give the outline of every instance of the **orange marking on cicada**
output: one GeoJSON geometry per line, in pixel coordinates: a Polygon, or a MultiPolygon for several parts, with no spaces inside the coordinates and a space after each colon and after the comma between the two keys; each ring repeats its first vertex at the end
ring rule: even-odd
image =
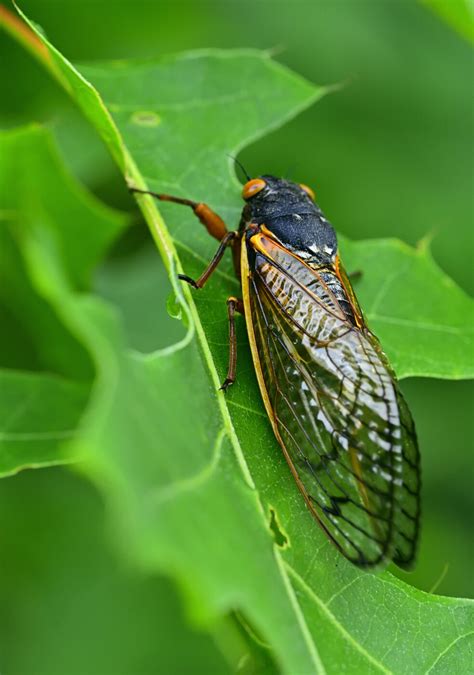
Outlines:
{"type": "Polygon", "coordinates": [[[344,269],[341,264],[339,255],[337,254],[335,259],[334,268],[335,272],[345,291],[352,308],[358,329],[364,327],[365,323],[361,311],[350,282],[344,269]]]}
{"type": "Polygon", "coordinates": [[[206,228],[210,235],[219,240],[222,240],[227,233],[227,229],[225,224],[221,217],[208,206],[204,203],[199,203],[194,207],[194,212],[200,221],[206,228]]]}

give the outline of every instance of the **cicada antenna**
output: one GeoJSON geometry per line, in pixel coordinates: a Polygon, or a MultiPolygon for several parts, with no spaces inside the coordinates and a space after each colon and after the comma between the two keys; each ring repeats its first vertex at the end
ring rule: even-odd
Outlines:
{"type": "Polygon", "coordinates": [[[228,157],[232,159],[237,166],[241,169],[247,181],[251,180],[251,177],[246,170],[240,161],[235,157],[229,154],[227,154],[228,157]]]}

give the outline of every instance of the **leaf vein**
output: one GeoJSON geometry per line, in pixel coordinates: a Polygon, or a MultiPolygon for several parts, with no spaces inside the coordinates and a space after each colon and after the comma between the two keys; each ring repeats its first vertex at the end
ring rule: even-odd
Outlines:
{"type": "Polygon", "coordinates": [[[326,603],[318,597],[314,591],[296,571],[289,564],[285,563],[286,567],[290,573],[300,585],[305,592],[323,611],[331,622],[346,640],[370,662],[378,668],[382,672],[389,675],[393,672],[389,670],[366,650],[363,646],[358,643],[355,639],[337,619],[334,614],[330,611],[326,603]]]}
{"type": "Polygon", "coordinates": [[[470,635],[474,635],[474,631],[469,631],[454,638],[451,642],[437,657],[429,668],[425,671],[425,675],[428,675],[429,672],[433,670],[433,669],[443,656],[460,640],[470,635]]]}

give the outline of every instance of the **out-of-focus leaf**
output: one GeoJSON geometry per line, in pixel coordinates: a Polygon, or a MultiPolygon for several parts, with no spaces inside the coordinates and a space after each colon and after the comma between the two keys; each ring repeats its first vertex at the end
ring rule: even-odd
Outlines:
{"type": "Polygon", "coordinates": [[[218,673],[224,675],[233,672],[207,635],[192,631],[186,623],[175,591],[165,579],[138,575],[118,562],[111,552],[103,502],[91,486],[70,472],[55,470],[34,473],[26,472],[9,481],[3,481],[0,493],[0,529],[2,533],[2,553],[0,563],[0,592],[2,599],[0,615],[0,642],[2,669],[12,675],[129,675],[137,673],[218,673]]]}
{"type": "Polygon", "coordinates": [[[90,284],[92,272],[118,234],[127,225],[127,218],[102,204],[89,193],[67,172],[57,154],[49,135],[39,127],[32,126],[26,128],[3,132],[0,137],[0,173],[2,220],[12,223],[11,227],[21,236],[22,229],[27,227],[26,221],[34,222],[40,236],[49,237],[51,246],[55,246],[59,249],[67,267],[68,279],[71,286],[78,289],[86,289],[90,284]],[[60,230],[50,223],[62,223],[60,230]]]}
{"type": "MultiPolygon", "coordinates": [[[[49,135],[40,127],[31,126],[23,129],[7,131],[0,134],[0,206],[2,217],[0,221],[0,303],[14,320],[34,352],[34,363],[37,369],[55,372],[70,378],[90,381],[93,371],[90,357],[37,289],[44,281],[41,268],[36,271],[36,285],[24,272],[25,261],[19,249],[24,232],[35,230],[36,236],[44,241],[45,245],[58,248],[64,258],[67,269],[67,281],[71,288],[85,290],[90,286],[93,271],[111,243],[129,222],[123,215],[107,208],[82,188],[65,169],[57,154],[49,135]],[[51,223],[62,223],[56,231],[51,223]]],[[[7,321],[4,333],[9,334],[11,322],[7,321]]],[[[2,360],[2,365],[11,366],[8,362],[2,360]]],[[[16,361],[15,366],[20,366],[22,361],[16,361]]]]}
{"type": "Polygon", "coordinates": [[[73,438],[82,413],[86,405],[89,387],[85,384],[66,380],[46,374],[0,370],[0,476],[9,474],[25,468],[35,468],[65,462],[68,458],[61,452],[64,442],[73,438]]]}
{"type": "MultiPolygon", "coordinates": [[[[151,199],[142,199],[143,209],[166,260],[190,327],[186,339],[172,348],[146,356],[127,352],[115,314],[100,300],[71,292],[61,275],[61,253],[41,241],[25,242],[24,248],[30,275],[34,278],[36,269],[48,270],[53,283],[42,284],[42,292],[92,352],[100,374],[83,431],[81,447],[86,454],[86,467],[114,506],[127,555],[152,569],[170,572],[185,586],[194,615],[204,620],[230,608],[239,608],[273,648],[275,658],[286,672],[337,672],[350,666],[354,672],[435,671],[449,658],[463,668],[470,652],[466,641],[473,628],[472,604],[464,600],[443,599],[416,591],[386,574],[376,576],[360,572],[338,556],[319,531],[304,508],[265,419],[248,358],[241,357],[240,384],[225,402],[222,394],[215,394],[225,362],[226,323],[219,299],[235,284],[225,268],[200,296],[198,316],[186,290],[184,294],[175,280],[175,259],[170,238],[151,199]],[[271,542],[271,509],[275,514],[273,529],[281,530],[276,542],[287,541],[285,548],[271,542]]],[[[128,178],[142,185],[144,174],[158,186],[211,195],[211,204],[235,222],[238,210],[234,186],[225,178],[222,153],[237,146],[315,98],[315,90],[257,54],[201,54],[132,66],[101,66],[87,71],[106,96],[120,126],[119,134],[98,95],[59,54],[51,52],[63,79],[106,139],[128,178]],[[225,123],[201,110],[209,101],[225,110],[225,123]],[[258,88],[254,96],[245,97],[247,91],[257,82],[258,88]],[[158,95],[164,110],[150,106],[158,95]],[[225,95],[219,102],[216,89],[225,95]]],[[[173,216],[173,234],[191,272],[202,265],[212,246],[190,219],[173,216]]]]}
{"type": "Polygon", "coordinates": [[[67,273],[67,283],[72,288],[83,289],[88,287],[93,270],[111,242],[126,225],[125,217],[106,208],[82,189],[65,170],[55,151],[48,135],[38,126],[9,131],[0,134],[0,305],[3,311],[2,343],[12,345],[1,353],[1,367],[13,369],[0,371],[0,475],[10,474],[26,467],[38,467],[66,461],[61,448],[65,441],[72,438],[86,405],[94,371],[91,356],[40,291],[45,279],[45,269],[35,269],[35,280],[27,275],[22,247],[24,234],[60,250],[67,273]],[[37,372],[26,372],[30,367],[37,372]]]}
{"type": "Polygon", "coordinates": [[[470,42],[474,43],[474,6],[472,0],[420,0],[422,4],[429,8],[459,33],[469,40],[470,42]]]}
{"type": "Polygon", "coordinates": [[[130,252],[126,255],[109,258],[98,269],[94,286],[97,293],[120,309],[122,319],[126,335],[127,346],[143,353],[148,353],[175,343],[184,337],[185,329],[181,322],[172,318],[166,310],[167,301],[172,298],[171,287],[164,266],[157,261],[156,247],[149,245],[130,252]]]}

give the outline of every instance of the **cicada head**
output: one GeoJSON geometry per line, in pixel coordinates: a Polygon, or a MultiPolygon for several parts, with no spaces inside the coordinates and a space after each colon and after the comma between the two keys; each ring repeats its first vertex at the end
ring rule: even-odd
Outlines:
{"type": "Polygon", "coordinates": [[[298,253],[304,259],[313,260],[317,263],[333,262],[337,254],[337,242],[335,232],[317,204],[313,190],[304,184],[268,175],[262,175],[248,181],[243,188],[242,195],[246,203],[243,220],[247,224],[264,225],[280,243],[290,250],[298,253]]]}

